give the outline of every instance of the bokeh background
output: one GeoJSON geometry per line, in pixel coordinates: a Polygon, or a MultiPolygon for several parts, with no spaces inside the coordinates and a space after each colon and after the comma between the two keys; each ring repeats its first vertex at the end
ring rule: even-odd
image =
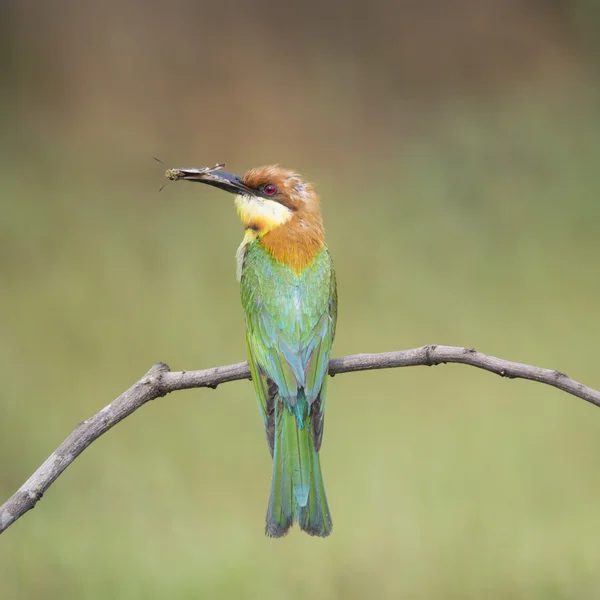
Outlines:
{"type": "MultiPolygon", "coordinates": [[[[341,306],[334,355],[410,348],[428,343],[465,345],[509,359],[554,368],[599,388],[600,11],[596,0],[488,0],[251,2],[3,0],[0,4],[0,203],[0,500],[10,496],[77,424],[100,409],[160,360],[177,370],[207,367],[244,360],[243,323],[233,256],[243,233],[229,196],[182,182],[162,190],[164,166],[201,166],[224,160],[234,172],[274,161],[302,172],[321,193],[328,240],[338,273],[341,306]]],[[[542,385],[504,380],[472,368],[453,365],[342,375],[331,381],[322,460],[335,529],[328,540],[312,539],[296,530],[279,542],[262,535],[272,468],[249,382],[174,394],[147,405],[91,446],[52,487],[35,510],[11,527],[0,540],[0,598],[93,599],[235,598],[586,599],[600,597],[600,412],[584,402],[542,385]]]]}

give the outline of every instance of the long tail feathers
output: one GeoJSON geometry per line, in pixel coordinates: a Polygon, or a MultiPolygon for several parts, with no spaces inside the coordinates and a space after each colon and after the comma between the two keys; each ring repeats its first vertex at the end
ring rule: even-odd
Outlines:
{"type": "Polygon", "coordinates": [[[275,437],[273,457],[273,468],[271,492],[266,520],[266,528],[265,532],[267,536],[276,538],[284,536],[288,531],[294,520],[294,507],[295,503],[292,486],[292,481],[286,464],[285,449],[285,438],[282,418],[278,418],[275,427],[275,437]]]}
{"type": "Polygon", "coordinates": [[[275,442],[274,447],[272,485],[266,521],[266,535],[270,537],[283,537],[294,522],[298,521],[300,528],[310,535],[325,537],[331,533],[332,523],[325,492],[318,453],[315,448],[311,416],[299,422],[296,414],[280,403],[276,410],[275,442]]]}

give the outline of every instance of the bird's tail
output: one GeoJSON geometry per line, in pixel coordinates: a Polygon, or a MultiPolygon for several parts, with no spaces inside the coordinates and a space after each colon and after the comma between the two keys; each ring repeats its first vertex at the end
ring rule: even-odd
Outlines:
{"type": "Polygon", "coordinates": [[[307,403],[300,391],[295,409],[289,409],[283,401],[276,399],[276,415],[272,483],[269,505],[266,520],[266,535],[270,537],[283,537],[294,522],[298,521],[300,528],[310,535],[324,537],[330,534],[332,527],[332,521],[327,502],[318,453],[315,446],[312,422],[313,416],[307,414],[307,403]]]}

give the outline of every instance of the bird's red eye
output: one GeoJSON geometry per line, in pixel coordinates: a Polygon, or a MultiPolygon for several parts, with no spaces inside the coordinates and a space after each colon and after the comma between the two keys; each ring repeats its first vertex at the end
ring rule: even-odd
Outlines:
{"type": "Polygon", "coordinates": [[[277,189],[275,185],[271,184],[266,184],[263,189],[264,193],[267,195],[272,195],[276,193],[277,189]]]}

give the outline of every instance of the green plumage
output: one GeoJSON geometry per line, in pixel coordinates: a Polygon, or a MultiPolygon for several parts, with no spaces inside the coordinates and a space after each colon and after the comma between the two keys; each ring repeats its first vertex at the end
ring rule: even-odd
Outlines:
{"type": "Polygon", "coordinates": [[[321,446],[329,356],[335,332],[337,305],[335,277],[327,247],[321,250],[310,265],[299,274],[286,265],[279,262],[256,240],[246,246],[242,264],[241,293],[246,322],[246,339],[253,382],[273,461],[272,489],[267,513],[266,534],[272,537],[280,537],[286,534],[290,526],[297,520],[302,529],[311,535],[326,536],[331,532],[332,524],[324,488],[318,452],[321,446]]]}

